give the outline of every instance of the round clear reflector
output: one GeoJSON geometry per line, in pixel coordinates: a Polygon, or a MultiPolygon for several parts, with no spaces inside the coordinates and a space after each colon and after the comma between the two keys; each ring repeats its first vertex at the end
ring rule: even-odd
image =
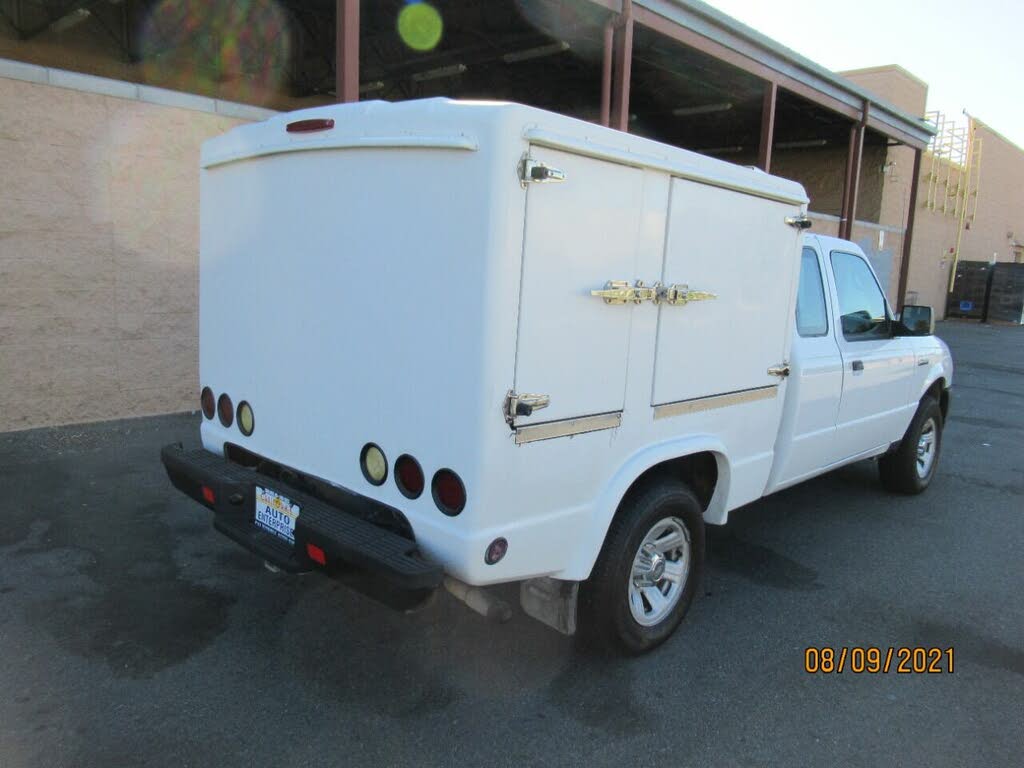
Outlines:
{"type": "Polygon", "coordinates": [[[239,404],[237,414],[238,426],[243,435],[248,436],[252,434],[254,429],[254,416],[252,408],[248,402],[244,401],[239,404]]]}
{"type": "Polygon", "coordinates": [[[369,444],[364,447],[362,454],[361,464],[364,475],[368,481],[375,485],[381,485],[385,480],[387,476],[387,461],[385,456],[380,448],[373,444],[369,444]]]}

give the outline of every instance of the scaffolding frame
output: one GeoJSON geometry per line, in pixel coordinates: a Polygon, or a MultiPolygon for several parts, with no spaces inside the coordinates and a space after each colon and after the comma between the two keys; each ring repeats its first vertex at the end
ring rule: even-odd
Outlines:
{"type": "Polygon", "coordinates": [[[930,157],[930,169],[927,176],[928,187],[924,207],[930,211],[955,218],[957,222],[956,238],[950,274],[949,291],[953,290],[965,230],[974,222],[977,214],[981,174],[982,140],[977,134],[977,124],[968,114],[966,126],[960,124],[938,111],[927,112],[926,118],[937,130],[927,148],[930,157]]]}

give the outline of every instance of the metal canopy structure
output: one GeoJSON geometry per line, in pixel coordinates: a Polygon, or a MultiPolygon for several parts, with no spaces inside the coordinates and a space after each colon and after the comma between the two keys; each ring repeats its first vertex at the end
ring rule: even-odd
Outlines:
{"type": "MultiPolygon", "coordinates": [[[[784,144],[792,147],[844,143],[848,146],[839,225],[839,236],[850,238],[856,215],[865,144],[902,144],[916,150],[915,169],[920,168],[920,155],[935,131],[922,118],[912,116],[698,0],[580,0],[562,4],[539,0],[531,2],[485,4],[518,12],[518,16],[562,21],[562,35],[548,22],[546,45],[558,44],[586,53],[601,43],[600,65],[591,58],[591,69],[600,71],[599,110],[591,118],[577,101],[590,77],[585,57],[576,56],[574,76],[565,81],[566,59],[560,61],[561,92],[556,109],[578,113],[619,129],[639,132],[709,154],[752,153],[758,166],[770,171],[774,149],[784,144]]],[[[394,57],[366,55],[358,46],[369,44],[377,55],[383,18],[393,19],[399,2],[364,4],[369,16],[358,35],[351,30],[359,24],[360,0],[336,0],[340,46],[336,49],[337,93],[340,100],[359,99],[358,80],[363,91],[386,90],[395,73],[394,57]]],[[[489,84],[480,67],[465,63],[475,48],[460,44],[431,57],[429,74],[467,79],[457,89],[460,95],[486,95],[550,106],[551,69],[529,73],[526,98],[518,97],[515,83],[489,84]]],[[[546,44],[510,21],[492,38],[480,33],[476,53],[506,51],[518,34],[517,44],[536,51],[546,44]]],[[[905,286],[915,206],[913,199],[909,210],[900,283],[905,286]]],[[[454,13],[453,29],[473,29],[450,3],[440,7],[454,13]]],[[[483,4],[473,4],[484,17],[483,4]]],[[[487,25],[480,17],[476,30],[487,25]]]]}
{"type": "Polygon", "coordinates": [[[631,7],[637,23],[657,29],[687,45],[703,51],[849,119],[859,121],[868,105],[870,113],[866,125],[882,134],[916,149],[924,149],[934,132],[921,117],[912,116],[843,78],[698,0],[621,0],[624,7],[631,7]]]}
{"type": "MultiPolygon", "coordinates": [[[[284,107],[364,99],[400,100],[434,96],[511,100],[542,107],[768,171],[798,150],[829,164],[828,210],[818,210],[839,217],[839,235],[849,238],[857,216],[864,162],[896,143],[916,152],[915,174],[934,129],[920,117],[911,115],[697,0],[429,0],[443,24],[443,34],[429,46],[410,45],[399,33],[397,21],[410,0],[201,0],[0,0],[0,33],[4,25],[23,41],[42,39],[69,48],[87,39],[91,52],[102,46],[127,67],[142,64],[138,77],[148,82],[148,69],[173,73],[172,86],[212,95],[274,67],[273,86],[252,99],[262,105],[284,107]],[[280,29],[275,36],[259,26],[270,14],[280,29]]],[[[909,207],[900,280],[905,283],[916,204],[909,207]]]]}

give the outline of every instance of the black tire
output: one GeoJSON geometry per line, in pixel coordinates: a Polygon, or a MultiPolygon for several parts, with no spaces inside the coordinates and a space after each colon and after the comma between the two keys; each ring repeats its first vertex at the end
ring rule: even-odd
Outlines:
{"type": "Polygon", "coordinates": [[[631,491],[623,501],[610,527],[601,552],[589,579],[581,584],[578,607],[578,625],[580,638],[584,643],[601,648],[639,654],[652,650],[671,636],[687,612],[699,586],[704,565],[705,537],[702,507],[689,486],[675,479],[657,479],[631,491]],[[644,626],[634,618],[629,597],[634,561],[648,533],[663,520],[673,518],[682,523],[689,538],[689,567],[676,602],[666,616],[652,626],[644,626]]]}
{"type": "Polygon", "coordinates": [[[911,495],[923,492],[930,484],[935,474],[940,459],[943,423],[943,419],[939,402],[930,396],[925,396],[921,401],[918,409],[897,449],[880,457],[878,461],[879,473],[882,484],[889,491],[911,495]],[[933,454],[925,472],[919,471],[918,456],[918,446],[924,431],[930,428],[934,438],[933,454]]]}

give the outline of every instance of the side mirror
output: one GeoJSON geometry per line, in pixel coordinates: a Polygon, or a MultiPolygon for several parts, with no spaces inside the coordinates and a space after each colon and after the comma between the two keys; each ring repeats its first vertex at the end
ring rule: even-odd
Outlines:
{"type": "Polygon", "coordinates": [[[928,306],[905,305],[901,313],[896,328],[895,336],[925,336],[934,334],[934,317],[932,308],[928,306]]]}

